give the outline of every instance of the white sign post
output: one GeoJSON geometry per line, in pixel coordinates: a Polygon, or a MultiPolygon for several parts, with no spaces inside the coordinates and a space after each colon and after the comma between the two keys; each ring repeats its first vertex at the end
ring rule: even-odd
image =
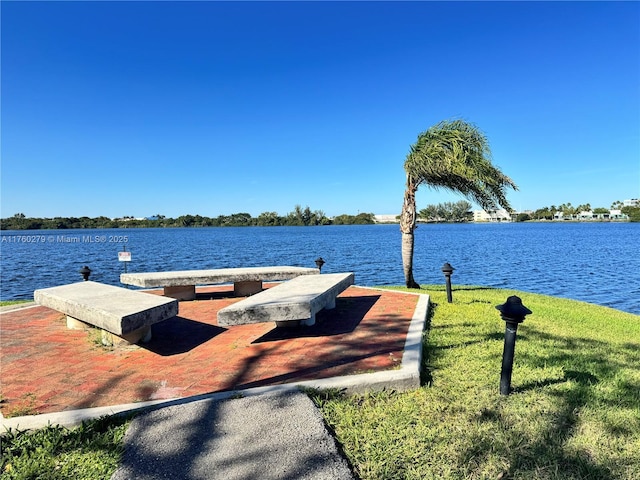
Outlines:
{"type": "Polygon", "coordinates": [[[127,251],[126,250],[126,246],[123,246],[123,251],[119,252],[118,253],[118,260],[121,262],[125,262],[124,264],[124,273],[127,273],[127,264],[126,262],[130,262],[131,260],[131,252],[127,251]]]}

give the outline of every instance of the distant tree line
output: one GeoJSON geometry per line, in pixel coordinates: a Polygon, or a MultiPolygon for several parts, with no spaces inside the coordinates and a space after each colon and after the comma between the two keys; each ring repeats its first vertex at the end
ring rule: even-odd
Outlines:
{"type": "Polygon", "coordinates": [[[432,222],[464,222],[473,220],[472,204],[467,201],[463,200],[456,202],[450,202],[440,203],[436,205],[429,205],[418,212],[418,218],[423,221],[432,222]]]}
{"type": "Polygon", "coordinates": [[[621,211],[627,215],[628,215],[631,222],[640,222],[640,207],[632,207],[628,206],[622,208],[621,211]]]}
{"type": "Polygon", "coordinates": [[[221,215],[214,218],[198,215],[182,215],[176,218],[172,218],[159,214],[143,219],[137,219],[133,217],[125,217],[113,219],[103,216],[92,218],[86,216],[77,217],[31,218],[26,216],[22,213],[18,213],[11,217],[0,219],[0,229],[5,230],[71,229],[130,228],[212,227],[241,226],[307,226],[332,225],[375,224],[374,213],[361,213],[354,215],[343,214],[330,219],[320,210],[311,211],[310,207],[303,208],[297,204],[293,210],[283,217],[274,212],[264,212],[254,218],[248,213],[236,213],[229,215],[221,215]]]}
{"type": "MultiPolygon", "coordinates": [[[[320,210],[311,211],[308,206],[304,208],[297,204],[293,211],[282,217],[275,212],[264,212],[253,218],[249,213],[236,213],[229,215],[221,215],[215,218],[198,215],[183,215],[173,218],[159,214],[143,219],[137,219],[131,216],[114,219],[102,216],[92,218],[84,216],[78,217],[30,218],[21,213],[0,220],[0,230],[74,229],[129,228],[144,228],[252,226],[303,226],[375,224],[375,217],[374,213],[359,213],[355,215],[342,214],[330,219],[320,210]]],[[[429,222],[464,222],[473,220],[472,206],[467,200],[429,205],[417,213],[419,220],[429,222]]],[[[533,214],[522,213],[517,216],[517,221],[553,220],[555,213],[561,212],[567,216],[591,210],[594,214],[609,213],[609,208],[591,208],[590,204],[585,204],[574,207],[568,203],[557,206],[553,205],[536,210],[533,214]]],[[[616,201],[611,205],[611,209],[618,209],[629,217],[631,222],[640,222],[640,207],[623,206],[622,202],[616,201]]]]}

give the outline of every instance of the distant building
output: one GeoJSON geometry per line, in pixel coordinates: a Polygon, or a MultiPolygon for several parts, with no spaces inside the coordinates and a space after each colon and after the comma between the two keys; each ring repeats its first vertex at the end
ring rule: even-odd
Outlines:
{"type": "Polygon", "coordinates": [[[125,221],[123,222],[132,221],[141,221],[146,219],[143,217],[138,217],[136,218],[132,216],[126,216],[124,217],[116,218],[112,218],[112,220],[119,221],[125,221]]]}
{"type": "Polygon", "coordinates": [[[609,219],[614,220],[627,220],[629,219],[628,215],[622,213],[621,210],[611,209],[609,215],[609,219]]]}
{"type": "Polygon", "coordinates": [[[630,207],[636,207],[640,206],[640,199],[629,199],[623,201],[623,206],[625,207],[629,206],[630,207]]]}
{"type": "Polygon", "coordinates": [[[561,221],[624,221],[630,218],[619,210],[612,209],[607,213],[595,213],[592,211],[581,211],[575,214],[570,214],[566,215],[561,212],[556,212],[554,215],[554,220],[561,221]]]}
{"type": "Polygon", "coordinates": [[[491,210],[487,211],[483,210],[477,210],[473,211],[473,222],[511,222],[512,218],[511,214],[505,209],[501,209],[499,210],[491,210]]]}
{"type": "Polygon", "coordinates": [[[594,218],[594,213],[591,211],[581,211],[576,214],[572,216],[576,218],[575,219],[584,221],[587,220],[593,220],[594,218]]]}
{"type": "Polygon", "coordinates": [[[374,217],[376,223],[399,223],[398,216],[399,218],[399,214],[375,214],[374,217]]]}

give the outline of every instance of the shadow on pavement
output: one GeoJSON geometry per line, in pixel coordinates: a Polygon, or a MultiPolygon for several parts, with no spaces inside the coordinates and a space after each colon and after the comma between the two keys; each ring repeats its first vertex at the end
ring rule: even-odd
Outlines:
{"type": "Polygon", "coordinates": [[[328,311],[324,310],[320,311],[316,316],[316,323],[312,326],[284,327],[277,327],[252,342],[254,344],[259,343],[299,338],[330,336],[354,332],[369,310],[373,307],[380,297],[380,295],[370,295],[372,296],[342,297],[336,299],[336,308],[328,311]]]}
{"type": "Polygon", "coordinates": [[[227,330],[224,328],[176,316],[172,318],[154,325],[152,331],[152,338],[150,342],[145,344],[140,344],[143,348],[159,355],[166,356],[176,355],[188,352],[212,339],[227,330]]]}

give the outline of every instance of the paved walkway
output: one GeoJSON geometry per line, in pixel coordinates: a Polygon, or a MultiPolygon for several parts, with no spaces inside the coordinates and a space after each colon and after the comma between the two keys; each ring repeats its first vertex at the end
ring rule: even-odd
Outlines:
{"type": "Polygon", "coordinates": [[[158,480],[163,479],[208,480],[353,480],[357,478],[326,428],[321,414],[308,397],[300,392],[275,392],[264,395],[218,401],[201,401],[167,407],[146,413],[135,418],[127,431],[124,441],[124,452],[117,470],[110,480],[158,480]]]}
{"type": "Polygon", "coordinates": [[[302,328],[275,328],[274,324],[256,324],[222,328],[216,324],[216,312],[221,308],[239,300],[230,296],[232,287],[199,288],[197,300],[180,302],[179,316],[153,326],[153,338],[151,343],[110,349],[100,345],[95,330],[83,331],[67,330],[63,314],[38,306],[2,313],[0,319],[1,412],[5,417],[18,414],[39,414],[148,401],[179,398],[218,392],[395,369],[400,366],[408,330],[420,297],[416,295],[352,286],[338,297],[336,309],[318,313],[316,326],[302,328]]]}

